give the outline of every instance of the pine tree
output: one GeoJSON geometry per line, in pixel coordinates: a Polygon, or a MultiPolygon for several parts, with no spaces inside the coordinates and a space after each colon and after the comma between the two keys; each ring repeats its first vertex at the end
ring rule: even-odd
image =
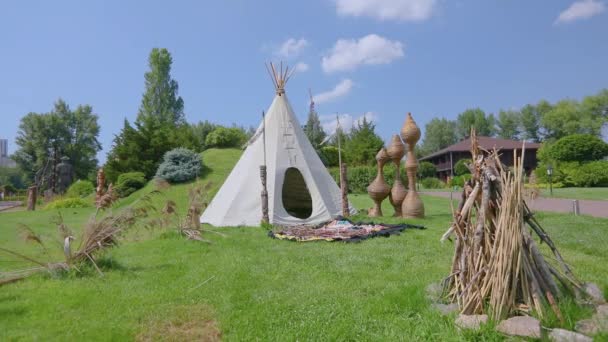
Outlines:
{"type": "Polygon", "coordinates": [[[343,150],[347,162],[352,165],[374,165],[376,155],[379,150],[384,144],[383,140],[375,133],[375,125],[364,116],[363,119],[359,120],[353,127],[346,141],[343,141],[343,150]]]}
{"type": "Polygon", "coordinates": [[[307,122],[304,127],[304,131],[309,140],[315,149],[317,151],[320,147],[321,142],[325,139],[326,135],[322,127],[317,113],[315,109],[315,105],[311,94],[310,100],[310,104],[307,122]]]}
{"type": "Polygon", "coordinates": [[[164,153],[176,147],[191,147],[195,144],[192,131],[186,122],[183,110],[184,106],[183,99],[178,96],[178,84],[170,75],[172,60],[170,53],[165,49],[154,48],[151,52],[148,60],[150,69],[145,75],[145,90],[133,128],[126,120],[124,127],[119,136],[115,138],[112,151],[108,154],[107,172],[117,177],[119,173],[135,171],[143,172],[147,178],[153,177],[164,153]]]}

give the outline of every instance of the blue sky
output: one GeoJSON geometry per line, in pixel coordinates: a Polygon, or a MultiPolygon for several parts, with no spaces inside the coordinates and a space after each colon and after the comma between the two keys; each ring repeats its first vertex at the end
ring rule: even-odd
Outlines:
{"type": "Polygon", "coordinates": [[[10,139],[10,152],[16,149],[14,141],[21,117],[29,112],[47,112],[60,96],[74,108],[77,104],[91,104],[100,118],[102,150],[98,157],[103,161],[115,134],[119,132],[124,118],[134,119],[143,93],[148,54],[153,47],[165,47],[172,53],[174,61],[172,75],[178,81],[188,121],[208,120],[219,123],[257,126],[262,111],[268,108],[274,93],[263,62],[282,60],[300,70],[288,83],[287,93],[301,122],[305,120],[308,103],[308,87],[316,96],[318,110],[328,128],[337,112],[349,123],[365,114],[377,122],[378,131],[386,141],[399,130],[407,112],[411,112],[421,128],[433,117],[454,118],[465,109],[477,106],[488,112],[520,107],[544,98],[552,102],[566,97],[578,99],[608,87],[608,5],[605,0],[502,1],[390,0],[345,0],[267,1],[227,0],[222,1],[3,1],[0,5],[0,137],[10,139]]]}

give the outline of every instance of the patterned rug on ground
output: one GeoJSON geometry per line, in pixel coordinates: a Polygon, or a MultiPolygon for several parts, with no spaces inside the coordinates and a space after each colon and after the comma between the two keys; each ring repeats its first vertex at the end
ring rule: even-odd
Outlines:
{"type": "Polygon", "coordinates": [[[407,224],[384,224],[369,222],[353,222],[344,218],[337,218],[337,219],[314,226],[301,226],[281,227],[277,230],[268,232],[269,236],[276,239],[302,242],[317,241],[333,241],[356,242],[369,238],[380,236],[387,237],[391,235],[397,235],[407,229],[426,229],[422,226],[407,224]]]}

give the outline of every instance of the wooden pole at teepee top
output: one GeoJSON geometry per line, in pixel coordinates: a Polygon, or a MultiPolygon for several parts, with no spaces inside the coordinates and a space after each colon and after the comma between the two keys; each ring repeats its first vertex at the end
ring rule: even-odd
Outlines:
{"type": "Polygon", "coordinates": [[[262,185],[261,197],[262,205],[262,224],[269,224],[268,203],[267,178],[266,155],[266,150],[265,127],[265,113],[263,110],[262,114],[263,122],[262,128],[263,142],[263,165],[260,166],[260,174],[262,185]]]}

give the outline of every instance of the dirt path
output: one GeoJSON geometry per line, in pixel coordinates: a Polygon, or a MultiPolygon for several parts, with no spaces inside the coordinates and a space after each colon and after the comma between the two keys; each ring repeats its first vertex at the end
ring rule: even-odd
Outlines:
{"type": "MultiPolygon", "coordinates": [[[[529,201],[528,204],[532,210],[566,213],[573,213],[573,200],[569,199],[564,199],[540,197],[532,201],[529,201]]],[[[608,201],[586,200],[579,200],[580,213],[586,215],[597,217],[608,218],[608,201]]],[[[439,197],[450,198],[450,192],[420,192],[426,195],[437,196],[439,197]]],[[[460,192],[454,192],[452,198],[456,200],[460,198],[460,192]]]]}
{"type": "Polygon", "coordinates": [[[0,211],[8,211],[11,209],[18,207],[22,205],[22,202],[18,201],[0,201],[0,211]]]}

